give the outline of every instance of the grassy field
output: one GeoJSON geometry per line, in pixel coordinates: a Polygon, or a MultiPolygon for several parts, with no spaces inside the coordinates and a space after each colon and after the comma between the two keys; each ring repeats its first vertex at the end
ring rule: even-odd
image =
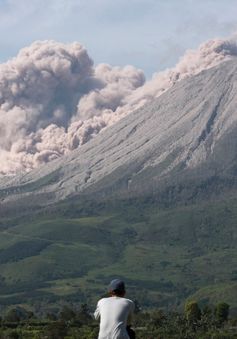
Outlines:
{"type": "Polygon", "coordinates": [[[126,280],[129,297],[136,299],[145,307],[158,307],[178,309],[187,298],[192,296],[204,303],[214,303],[219,300],[228,302],[234,310],[237,306],[237,272],[236,268],[237,256],[236,242],[237,238],[237,200],[233,198],[220,201],[168,208],[161,208],[154,202],[142,200],[130,201],[112,201],[105,204],[83,205],[79,201],[69,201],[35,215],[29,211],[29,215],[11,221],[9,217],[1,220],[0,239],[0,302],[3,306],[22,302],[32,304],[42,302],[55,304],[59,301],[88,302],[93,305],[104,292],[110,279],[116,277],[121,277],[126,280]]]}

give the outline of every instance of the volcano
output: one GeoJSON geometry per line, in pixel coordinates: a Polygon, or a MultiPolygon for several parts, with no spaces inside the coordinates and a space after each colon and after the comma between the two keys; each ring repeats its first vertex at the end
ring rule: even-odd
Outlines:
{"type": "Polygon", "coordinates": [[[164,191],[167,187],[176,186],[182,187],[190,183],[210,182],[214,179],[232,186],[235,182],[236,167],[237,91],[237,63],[236,59],[222,63],[211,69],[203,71],[197,75],[179,82],[158,98],[148,103],[143,107],[125,117],[115,125],[108,128],[94,139],[68,155],[54,161],[28,173],[9,178],[4,177],[0,182],[2,202],[12,200],[23,199],[30,196],[44,197],[43,202],[55,202],[75,195],[98,196],[134,196],[154,194],[164,191]]]}
{"type": "Polygon", "coordinates": [[[133,291],[131,297],[136,298],[144,305],[164,307],[181,304],[189,296],[204,302],[217,303],[223,295],[232,308],[236,308],[236,266],[237,166],[237,61],[233,59],[179,82],[158,98],[135,111],[102,132],[92,140],[71,153],[27,173],[0,179],[0,230],[1,234],[0,253],[1,286],[0,301],[6,305],[18,302],[45,300],[47,304],[58,300],[95,302],[98,293],[102,293],[106,282],[118,275],[126,280],[128,287],[133,291]]]}

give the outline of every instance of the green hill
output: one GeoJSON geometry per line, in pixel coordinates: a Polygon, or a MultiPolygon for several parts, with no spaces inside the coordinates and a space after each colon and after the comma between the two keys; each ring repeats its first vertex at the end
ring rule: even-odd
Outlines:
{"type": "Polygon", "coordinates": [[[154,198],[126,200],[112,200],[108,202],[83,202],[79,199],[69,200],[47,209],[41,209],[37,213],[30,211],[15,218],[6,215],[1,220],[0,255],[0,304],[5,305],[20,303],[56,303],[63,300],[95,303],[98,298],[103,294],[110,279],[116,277],[121,277],[126,280],[130,297],[136,299],[145,307],[179,307],[187,297],[193,296],[205,303],[214,303],[219,300],[229,302],[232,308],[236,308],[237,272],[236,268],[237,256],[236,240],[237,236],[236,222],[237,218],[237,199],[233,197],[184,206],[162,207],[154,198]]]}

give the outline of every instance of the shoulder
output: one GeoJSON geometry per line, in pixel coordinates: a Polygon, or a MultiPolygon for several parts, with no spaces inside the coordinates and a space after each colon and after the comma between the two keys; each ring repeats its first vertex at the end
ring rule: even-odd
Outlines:
{"type": "Polygon", "coordinates": [[[132,308],[130,309],[135,309],[135,305],[133,301],[129,299],[125,298],[126,303],[132,308]]]}
{"type": "Polygon", "coordinates": [[[131,300],[127,298],[124,298],[124,301],[125,299],[128,303],[133,304],[135,303],[131,300]]]}
{"type": "Polygon", "coordinates": [[[103,298],[99,300],[97,304],[98,305],[102,305],[107,302],[108,302],[108,299],[110,298],[103,298]]]}
{"type": "Polygon", "coordinates": [[[110,301],[111,298],[103,298],[99,300],[97,304],[99,306],[105,305],[111,302],[110,301]]]}

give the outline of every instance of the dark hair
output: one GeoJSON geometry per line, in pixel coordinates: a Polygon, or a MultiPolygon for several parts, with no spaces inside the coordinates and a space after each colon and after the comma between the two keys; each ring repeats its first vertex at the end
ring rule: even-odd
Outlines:
{"type": "Polygon", "coordinates": [[[111,291],[112,293],[113,294],[120,297],[121,296],[123,296],[125,292],[125,290],[116,289],[116,290],[111,291]]]}

